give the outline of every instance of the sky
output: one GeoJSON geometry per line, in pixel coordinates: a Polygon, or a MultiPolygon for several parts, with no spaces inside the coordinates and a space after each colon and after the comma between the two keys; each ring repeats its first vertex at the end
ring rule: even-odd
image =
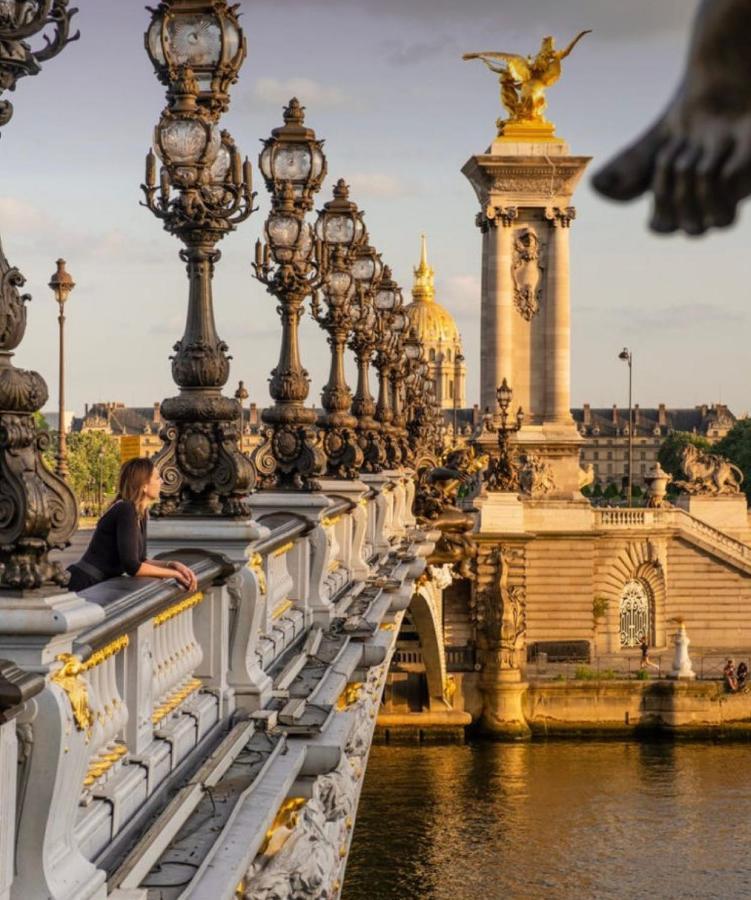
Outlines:
{"type": "MultiPolygon", "coordinates": [[[[457,318],[468,363],[468,402],[476,402],[479,389],[480,234],[473,224],[478,202],[460,170],[470,156],[486,151],[500,109],[497,81],[480,63],[462,62],[461,53],[475,51],[533,52],[547,33],[566,43],[581,29],[593,28],[566,62],[563,79],[548,92],[549,114],[574,154],[593,156],[590,173],[649,124],[667,102],[679,78],[696,0],[522,0],[241,0],[249,53],[223,124],[255,163],[262,138],[281,122],[282,107],[293,94],[307,107],[307,122],[324,141],[330,171],[317,205],[328,200],[336,178],[345,177],[365,214],[371,237],[408,296],[422,232],[426,232],[439,300],[457,318]]],[[[165,98],[142,46],[149,15],[135,0],[78,0],[81,39],[20,84],[12,98],[17,112],[0,139],[0,226],[5,252],[27,277],[32,300],[26,339],[17,352],[16,364],[40,371],[49,383],[52,408],[57,398],[56,308],[47,284],[57,257],[64,257],[77,285],[67,305],[67,408],[80,412],[85,403],[108,400],[146,406],[174,393],[168,357],[184,326],[188,285],[177,242],[139,202],[144,159],[165,98]]],[[[738,414],[748,409],[748,214],[731,230],[698,239],[653,236],[646,230],[647,202],[618,206],[594,195],[587,176],[575,195],[578,216],[572,228],[572,405],[627,403],[627,372],[616,356],[625,344],[634,352],[634,401],[644,407],[724,401],[738,414]]],[[[269,206],[262,180],[256,177],[260,210],[224,241],[215,279],[216,324],[233,357],[228,394],[242,378],[260,406],[268,403],[267,380],[278,356],[280,328],[273,298],[251,276],[250,260],[269,206]]],[[[302,327],[302,356],[312,378],[310,401],[317,401],[327,373],[328,350],[322,330],[307,318],[302,327]]]]}

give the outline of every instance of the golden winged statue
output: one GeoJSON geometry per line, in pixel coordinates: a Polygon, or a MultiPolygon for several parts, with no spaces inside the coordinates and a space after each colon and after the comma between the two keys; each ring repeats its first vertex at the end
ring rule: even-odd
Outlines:
{"type": "Polygon", "coordinates": [[[573,50],[576,45],[590,30],[584,30],[564,49],[557,52],[553,36],[543,37],[540,49],[535,57],[499,52],[468,53],[463,55],[464,60],[481,59],[492,72],[499,75],[502,102],[510,114],[507,120],[498,120],[499,134],[509,132],[502,127],[509,125],[543,126],[543,130],[552,133],[552,127],[543,116],[547,105],[545,91],[560,79],[562,68],[561,63],[573,50]]]}

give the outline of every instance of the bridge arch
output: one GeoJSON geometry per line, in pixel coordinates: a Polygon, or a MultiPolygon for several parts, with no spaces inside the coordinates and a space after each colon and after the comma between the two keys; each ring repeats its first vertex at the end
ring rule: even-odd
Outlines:
{"type": "Polygon", "coordinates": [[[442,632],[441,613],[441,599],[442,591],[431,582],[426,582],[418,587],[413,595],[409,608],[410,615],[419,639],[425,670],[428,692],[429,706],[444,705],[444,698],[447,682],[446,663],[442,632]]]}

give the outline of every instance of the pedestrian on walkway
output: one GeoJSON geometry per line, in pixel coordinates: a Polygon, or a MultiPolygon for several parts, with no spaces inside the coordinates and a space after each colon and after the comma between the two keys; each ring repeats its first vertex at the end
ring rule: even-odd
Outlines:
{"type": "Polygon", "coordinates": [[[643,635],[640,642],[641,658],[640,669],[645,670],[650,667],[659,671],[659,664],[653,663],[649,658],[649,646],[647,640],[646,635],[643,635]]]}

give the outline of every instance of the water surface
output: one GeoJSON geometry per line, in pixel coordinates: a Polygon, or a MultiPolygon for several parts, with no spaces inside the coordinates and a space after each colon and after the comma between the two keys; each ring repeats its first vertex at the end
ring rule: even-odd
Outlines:
{"type": "Polygon", "coordinates": [[[509,744],[484,743],[439,747],[374,746],[367,771],[343,893],[344,900],[492,900],[503,898],[751,898],[751,745],[588,742],[509,744]]]}

